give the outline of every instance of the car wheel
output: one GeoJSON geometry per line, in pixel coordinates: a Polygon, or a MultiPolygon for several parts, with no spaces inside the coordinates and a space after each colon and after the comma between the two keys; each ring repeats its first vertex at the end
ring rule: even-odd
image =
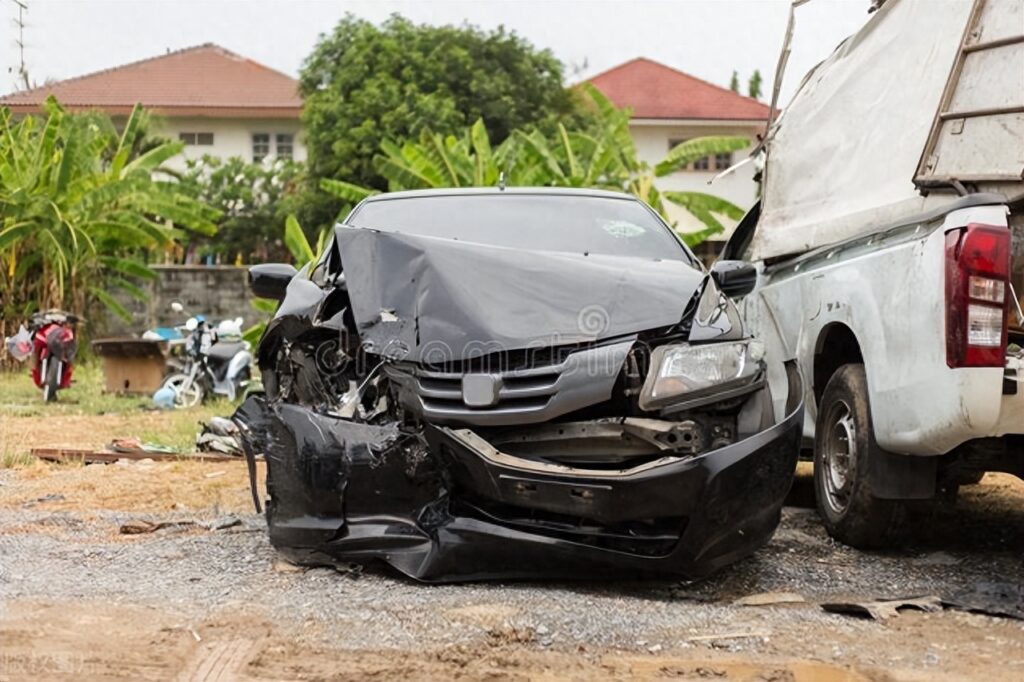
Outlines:
{"type": "Polygon", "coordinates": [[[982,480],[986,472],[982,471],[968,471],[966,472],[961,472],[957,480],[957,483],[962,486],[979,484],[982,480]]]}
{"type": "Polygon", "coordinates": [[[869,473],[871,460],[884,454],[875,441],[871,419],[865,370],[861,363],[841,366],[830,379],[825,389],[819,408],[815,433],[814,478],[817,508],[829,535],[845,544],[860,548],[888,547],[901,539],[907,507],[901,501],[880,499],[873,495],[869,473]]]}

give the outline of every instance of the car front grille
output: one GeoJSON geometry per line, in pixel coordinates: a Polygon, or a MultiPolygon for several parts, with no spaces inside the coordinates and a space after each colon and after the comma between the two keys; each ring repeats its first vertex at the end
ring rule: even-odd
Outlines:
{"type": "Polygon", "coordinates": [[[406,402],[421,412],[426,419],[438,423],[459,423],[488,426],[538,423],[609,399],[626,356],[634,340],[630,339],[612,344],[597,346],[573,352],[557,363],[497,372],[465,372],[430,369],[414,366],[395,366],[389,372],[392,379],[405,386],[406,402]],[[463,378],[468,375],[484,375],[497,386],[495,399],[486,406],[474,406],[464,393],[463,378]]]}

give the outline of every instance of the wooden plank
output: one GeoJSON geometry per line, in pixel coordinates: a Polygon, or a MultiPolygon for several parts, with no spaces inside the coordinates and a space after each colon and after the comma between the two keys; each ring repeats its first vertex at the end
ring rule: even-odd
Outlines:
{"type": "Polygon", "coordinates": [[[172,453],[120,452],[104,449],[100,450],[69,448],[53,447],[49,448],[31,448],[30,454],[40,459],[51,461],[82,461],[86,463],[114,463],[120,459],[137,460],[150,459],[154,461],[165,461],[244,462],[245,458],[213,453],[182,454],[172,453]]]}

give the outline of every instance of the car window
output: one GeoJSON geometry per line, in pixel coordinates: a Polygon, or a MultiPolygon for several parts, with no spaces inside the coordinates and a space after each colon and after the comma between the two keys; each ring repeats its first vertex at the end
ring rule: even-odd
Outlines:
{"type": "Polygon", "coordinates": [[[685,248],[665,224],[641,202],[627,198],[569,195],[511,194],[443,195],[380,200],[365,203],[346,219],[350,226],[452,239],[512,248],[609,255],[693,262],[685,248]]]}

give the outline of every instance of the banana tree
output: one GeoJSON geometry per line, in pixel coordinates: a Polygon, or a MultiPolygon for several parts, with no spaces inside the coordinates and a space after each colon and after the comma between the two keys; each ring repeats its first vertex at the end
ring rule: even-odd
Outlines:
{"type": "Polygon", "coordinates": [[[8,109],[0,109],[0,260],[0,291],[4,319],[18,319],[35,309],[66,307],[84,313],[96,300],[125,318],[128,314],[112,293],[117,288],[134,297],[145,297],[136,281],[155,276],[143,261],[146,252],[167,247],[186,229],[213,234],[215,211],[181,193],[174,182],[160,179],[161,164],[182,151],[181,143],[160,143],[142,152],[137,145],[144,113],[137,105],[118,136],[110,123],[94,116],[69,114],[52,97],[45,105],[46,117],[27,116],[17,121],[8,109]]]}

